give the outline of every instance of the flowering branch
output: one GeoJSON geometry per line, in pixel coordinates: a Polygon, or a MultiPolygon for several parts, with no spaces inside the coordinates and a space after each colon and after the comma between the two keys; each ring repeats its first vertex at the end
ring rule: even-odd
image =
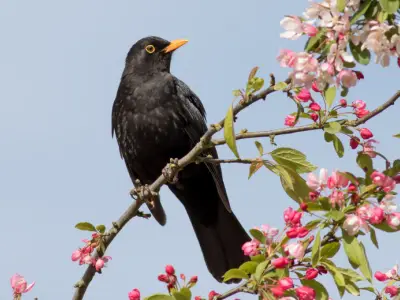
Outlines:
{"type": "MultiPolygon", "coordinates": [[[[324,129],[316,124],[309,124],[311,125],[298,126],[266,131],[248,132],[237,134],[235,137],[236,140],[247,139],[262,137],[272,137],[280,135],[285,135],[294,133],[310,131],[324,129]]],[[[367,122],[367,121],[376,116],[388,108],[396,102],[400,97],[400,91],[397,91],[393,96],[382,105],[377,108],[362,118],[354,121],[346,121],[345,126],[352,127],[356,127],[367,122]]],[[[212,141],[215,146],[226,144],[226,139],[216,139],[212,141]]]]}

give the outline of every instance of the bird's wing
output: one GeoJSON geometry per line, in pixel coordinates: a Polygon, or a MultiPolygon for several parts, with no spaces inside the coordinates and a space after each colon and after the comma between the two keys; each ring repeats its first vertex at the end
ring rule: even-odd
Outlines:
{"type": "MultiPolygon", "coordinates": [[[[192,142],[193,148],[199,141],[203,134],[207,131],[206,120],[206,113],[203,105],[198,96],[193,92],[190,89],[185,83],[173,76],[178,96],[183,107],[183,111],[180,116],[184,119],[186,125],[184,129],[192,142]]],[[[222,171],[220,165],[205,163],[217,187],[218,193],[227,210],[231,213],[231,210],[222,175],[222,171]]],[[[210,155],[214,158],[219,158],[215,146],[203,152],[204,155],[210,155]]]]}

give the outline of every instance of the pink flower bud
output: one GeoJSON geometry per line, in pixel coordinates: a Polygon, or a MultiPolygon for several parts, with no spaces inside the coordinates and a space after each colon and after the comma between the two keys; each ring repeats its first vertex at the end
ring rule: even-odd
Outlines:
{"type": "Polygon", "coordinates": [[[348,188],[348,191],[352,193],[357,191],[357,187],[352,183],[351,183],[348,188]]]}
{"type": "Polygon", "coordinates": [[[279,298],[283,296],[284,294],[284,290],[283,288],[279,286],[274,286],[276,287],[272,287],[271,290],[271,291],[275,297],[279,297],[279,298]]]}
{"type": "Polygon", "coordinates": [[[294,227],[290,228],[290,229],[286,231],[286,234],[288,238],[297,238],[298,236],[298,231],[297,227],[294,227]]]}
{"type": "Polygon", "coordinates": [[[289,261],[287,257],[279,257],[279,258],[272,260],[272,264],[275,268],[280,269],[285,268],[289,263],[289,261]]]}
{"type": "Polygon", "coordinates": [[[364,79],[364,74],[362,72],[358,71],[354,71],[356,74],[358,80],[364,79]]]}
{"type": "Polygon", "coordinates": [[[358,109],[355,111],[355,115],[359,118],[362,118],[369,114],[370,112],[369,110],[363,109],[358,109]]]}
{"type": "Polygon", "coordinates": [[[385,289],[385,293],[389,294],[392,297],[394,297],[398,295],[399,293],[398,287],[397,287],[393,285],[389,286],[388,285],[385,289]]]}
{"type": "Polygon", "coordinates": [[[129,300],[140,300],[140,292],[139,290],[135,288],[136,289],[134,289],[130,292],[128,294],[129,300]]]}
{"type": "Polygon", "coordinates": [[[189,282],[193,284],[197,283],[198,279],[198,276],[192,276],[189,281],[189,282]]]}
{"type": "Polygon", "coordinates": [[[400,56],[397,60],[397,63],[400,68],[400,56]]]}
{"type": "Polygon", "coordinates": [[[290,277],[287,277],[283,278],[278,281],[278,285],[284,290],[286,290],[290,289],[294,287],[293,281],[290,277]]]}
{"type": "Polygon", "coordinates": [[[319,196],[319,193],[314,191],[310,192],[309,191],[309,196],[310,200],[314,202],[315,201],[316,201],[319,196]]]}
{"type": "Polygon", "coordinates": [[[249,256],[253,256],[257,254],[258,253],[258,249],[259,243],[257,240],[253,240],[248,242],[247,242],[243,244],[242,249],[244,253],[244,255],[249,256]]]}
{"type": "Polygon", "coordinates": [[[364,222],[359,216],[355,215],[348,215],[346,219],[343,224],[343,229],[347,232],[349,236],[353,236],[357,234],[361,228],[364,222]]]}
{"type": "Polygon", "coordinates": [[[203,299],[199,296],[195,296],[195,298],[193,299],[197,300],[201,300],[203,299]]]}
{"type": "Polygon", "coordinates": [[[77,250],[75,250],[72,254],[71,259],[72,261],[76,261],[80,259],[82,255],[82,251],[79,249],[77,250]]]}
{"type": "Polygon", "coordinates": [[[310,117],[315,123],[317,121],[319,117],[318,114],[314,113],[312,113],[311,112],[310,117]]]}
{"type": "Polygon", "coordinates": [[[175,275],[175,270],[173,266],[171,265],[167,265],[165,268],[165,272],[169,275],[175,275]]]}
{"type": "Polygon", "coordinates": [[[95,268],[97,272],[98,271],[102,269],[104,267],[105,263],[103,259],[101,258],[97,259],[97,260],[95,264],[95,268]]]}
{"type": "Polygon", "coordinates": [[[305,253],[305,249],[302,243],[295,243],[287,245],[284,248],[285,251],[288,251],[289,255],[295,258],[296,259],[302,259],[305,253]]]}
{"type": "Polygon", "coordinates": [[[328,272],[324,266],[317,266],[317,271],[318,269],[319,274],[327,274],[327,272],[328,272]]]}
{"type": "Polygon", "coordinates": [[[299,93],[295,96],[296,99],[303,102],[307,102],[307,101],[311,100],[311,95],[308,89],[304,88],[302,89],[301,89],[299,93]]]}
{"type": "Polygon", "coordinates": [[[345,99],[341,99],[339,102],[342,107],[347,107],[347,101],[345,99]]]}
{"type": "Polygon", "coordinates": [[[359,145],[360,143],[360,139],[357,137],[353,136],[352,138],[351,136],[350,142],[350,146],[352,149],[356,149],[359,145]]]}
{"type": "Polygon", "coordinates": [[[387,280],[388,278],[389,277],[385,274],[381,272],[377,271],[378,272],[375,272],[374,276],[378,281],[382,281],[382,282],[387,280]]]}
{"type": "Polygon", "coordinates": [[[289,115],[285,117],[285,122],[283,123],[287,126],[293,127],[295,124],[295,118],[296,120],[295,116],[289,115]]]}
{"type": "Polygon", "coordinates": [[[305,23],[303,23],[303,27],[304,33],[308,35],[309,37],[313,37],[314,36],[318,33],[318,29],[315,27],[309,24],[305,23]]]}
{"type": "Polygon", "coordinates": [[[307,269],[305,276],[307,280],[311,280],[316,278],[317,277],[319,273],[317,269],[313,268],[308,268],[310,269],[307,269]]]}
{"type": "Polygon", "coordinates": [[[27,282],[24,277],[17,273],[13,275],[10,280],[11,286],[15,295],[20,295],[20,294],[29,292],[33,287],[35,284],[35,282],[32,282],[32,283],[28,285],[27,282]]]}
{"type": "Polygon", "coordinates": [[[373,133],[368,129],[367,128],[363,128],[360,130],[360,134],[363,139],[369,139],[373,137],[373,133]]]}
{"type": "Polygon", "coordinates": [[[221,295],[213,290],[209,293],[208,298],[209,300],[213,300],[214,298],[215,297],[219,295],[221,295]]]}
{"type": "Polygon", "coordinates": [[[160,274],[159,276],[158,274],[158,280],[162,282],[169,283],[169,279],[168,275],[164,274],[160,274]]]}
{"type": "Polygon", "coordinates": [[[307,212],[308,208],[308,207],[307,203],[304,203],[304,202],[300,204],[300,206],[301,210],[307,212]]]}
{"type": "Polygon", "coordinates": [[[338,84],[340,82],[342,86],[346,87],[347,88],[354,87],[357,83],[357,76],[355,72],[351,70],[350,70],[345,69],[341,70],[337,76],[337,80],[338,84]]]}
{"type": "Polygon", "coordinates": [[[366,107],[366,103],[362,100],[356,100],[352,102],[352,107],[355,109],[365,109],[366,107]]]}
{"type": "Polygon", "coordinates": [[[309,242],[311,243],[314,239],[315,238],[314,235],[311,235],[309,238],[309,242]]]}
{"type": "Polygon", "coordinates": [[[316,294],[315,290],[309,287],[305,286],[302,286],[296,289],[295,288],[296,294],[299,300],[315,300],[316,294]]]}
{"type": "Polygon", "coordinates": [[[301,238],[302,238],[308,235],[309,234],[309,230],[308,229],[304,227],[300,227],[299,229],[298,227],[298,237],[301,238]]]}
{"type": "Polygon", "coordinates": [[[317,92],[321,92],[321,90],[319,89],[316,81],[315,80],[312,84],[312,87],[313,91],[317,92]]]}
{"type": "Polygon", "coordinates": [[[309,108],[314,111],[320,111],[321,109],[320,105],[318,103],[314,102],[310,104],[309,108]]]}

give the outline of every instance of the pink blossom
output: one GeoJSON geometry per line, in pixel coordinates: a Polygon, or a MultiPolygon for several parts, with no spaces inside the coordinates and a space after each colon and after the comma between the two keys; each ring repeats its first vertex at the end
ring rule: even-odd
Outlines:
{"type": "Polygon", "coordinates": [[[336,206],[336,204],[340,207],[342,207],[344,204],[344,193],[342,191],[334,190],[330,196],[330,202],[333,208],[334,207],[336,206]]]}
{"type": "Polygon", "coordinates": [[[192,276],[189,281],[189,283],[195,284],[195,282],[196,284],[198,280],[198,276],[192,276]]]}
{"type": "Polygon", "coordinates": [[[135,288],[136,289],[134,289],[130,292],[128,294],[129,300],[140,300],[140,292],[139,290],[135,288]]]}
{"type": "Polygon", "coordinates": [[[293,16],[287,16],[282,19],[280,23],[280,25],[287,31],[285,32],[280,34],[281,37],[289,39],[294,40],[298,39],[303,33],[303,26],[302,22],[299,17],[295,16],[291,15],[293,16]]]}
{"type": "Polygon", "coordinates": [[[300,101],[305,102],[307,102],[312,99],[311,94],[309,90],[305,88],[303,88],[303,90],[302,88],[298,94],[297,94],[295,98],[300,101]]]}
{"type": "Polygon", "coordinates": [[[372,209],[370,205],[364,205],[360,207],[359,207],[356,212],[357,215],[364,220],[369,220],[371,218],[372,214],[372,209]]]}
{"type": "Polygon", "coordinates": [[[387,224],[392,228],[397,230],[400,225],[400,213],[398,212],[394,212],[396,213],[389,214],[387,217],[387,224]]]}
{"type": "Polygon", "coordinates": [[[310,117],[315,123],[317,121],[319,117],[318,114],[314,113],[312,113],[311,112],[310,117]]]}
{"type": "Polygon", "coordinates": [[[284,249],[285,251],[289,253],[289,255],[295,258],[295,259],[299,259],[299,260],[303,258],[305,253],[305,249],[302,243],[300,242],[298,243],[293,243],[285,246],[284,249]]]}
{"type": "Polygon", "coordinates": [[[391,269],[387,272],[384,274],[386,275],[388,279],[392,279],[396,277],[397,277],[398,269],[398,265],[396,265],[398,264],[394,265],[392,269],[391,269]]]}
{"type": "Polygon", "coordinates": [[[341,70],[337,76],[337,84],[339,84],[339,83],[343,86],[347,88],[354,87],[357,83],[357,77],[354,71],[353,71],[345,69],[341,70]]]}
{"type": "Polygon", "coordinates": [[[376,157],[375,146],[372,144],[377,143],[379,142],[373,139],[371,139],[367,141],[363,144],[363,152],[368,155],[372,158],[374,158],[376,157]]]}
{"type": "Polygon", "coordinates": [[[287,115],[289,116],[286,116],[284,124],[287,126],[293,127],[295,124],[295,118],[296,120],[295,116],[291,115],[287,115]]]}
{"type": "Polygon", "coordinates": [[[261,225],[261,227],[256,227],[254,228],[260,231],[261,231],[266,238],[267,245],[268,244],[270,244],[275,236],[277,236],[279,232],[279,229],[272,227],[271,227],[268,225],[261,225]]]}
{"type": "Polygon", "coordinates": [[[396,186],[396,181],[390,177],[385,175],[382,173],[375,171],[370,175],[370,176],[374,184],[375,184],[380,187],[387,193],[394,190],[396,186]]]}
{"type": "Polygon", "coordinates": [[[173,266],[172,265],[168,265],[165,267],[165,271],[167,275],[171,275],[169,276],[175,275],[175,270],[173,266]]]}
{"type": "Polygon", "coordinates": [[[317,112],[321,110],[321,108],[319,104],[315,102],[314,102],[310,104],[309,108],[312,110],[317,112]]]}
{"type": "Polygon", "coordinates": [[[102,269],[108,261],[112,259],[110,256],[103,256],[105,257],[98,258],[95,263],[96,272],[97,271],[98,271],[102,269]]]}
{"type": "Polygon", "coordinates": [[[358,137],[352,136],[350,140],[350,146],[352,149],[356,149],[358,147],[360,143],[360,139],[358,137]]]}
{"type": "Polygon", "coordinates": [[[350,214],[352,215],[347,215],[346,219],[343,224],[343,229],[347,232],[349,236],[353,236],[357,234],[362,227],[367,233],[369,229],[367,224],[366,223],[362,218],[357,215],[350,214]]]}
{"type": "Polygon", "coordinates": [[[366,107],[366,103],[362,100],[356,100],[352,102],[352,107],[355,109],[365,109],[366,107]]]}
{"type": "Polygon", "coordinates": [[[305,286],[302,286],[295,289],[296,293],[297,296],[299,300],[315,300],[316,298],[316,294],[315,290],[309,287],[305,286]]]}
{"type": "Polygon", "coordinates": [[[208,294],[208,298],[209,300],[213,300],[215,297],[220,295],[220,294],[216,292],[214,290],[210,291],[210,293],[208,294]]]}
{"type": "Polygon", "coordinates": [[[283,278],[278,281],[278,285],[284,290],[286,290],[290,289],[294,287],[293,281],[290,277],[287,277],[283,278]]]}
{"type": "Polygon", "coordinates": [[[296,60],[297,56],[296,53],[292,51],[287,49],[282,49],[284,50],[280,50],[280,53],[277,59],[280,63],[280,66],[283,67],[290,67],[290,68],[294,67],[296,60]]]}
{"type": "Polygon", "coordinates": [[[32,282],[32,283],[28,285],[27,282],[24,277],[17,273],[13,275],[10,280],[11,286],[13,290],[14,295],[21,295],[22,293],[26,293],[30,291],[33,287],[35,284],[35,282],[32,282]]]}
{"type": "Polygon", "coordinates": [[[341,99],[339,102],[342,108],[343,107],[347,107],[347,101],[345,99],[341,99]]]}
{"type": "Polygon", "coordinates": [[[379,207],[373,207],[371,210],[371,215],[370,220],[369,218],[370,223],[375,224],[381,224],[384,219],[385,218],[383,209],[379,207]]]}
{"type": "Polygon", "coordinates": [[[292,226],[296,226],[301,225],[301,220],[303,213],[304,212],[299,212],[295,210],[291,207],[288,207],[284,212],[284,219],[287,225],[292,226]]]}
{"type": "Polygon", "coordinates": [[[166,274],[160,274],[158,275],[158,279],[160,282],[169,283],[170,281],[170,279],[168,275],[166,274]]]}
{"type": "Polygon", "coordinates": [[[363,128],[360,130],[360,134],[363,139],[369,139],[373,137],[373,133],[367,128],[363,128]]]}
{"type": "Polygon", "coordinates": [[[80,259],[82,255],[82,250],[80,249],[75,250],[72,254],[71,257],[72,262],[73,261],[76,261],[80,259]]]}
{"type": "Polygon", "coordinates": [[[258,252],[257,247],[258,249],[260,242],[256,240],[252,240],[252,241],[247,242],[243,244],[242,249],[244,253],[244,255],[248,256],[252,256],[257,255],[258,252]]]}
{"type": "Polygon", "coordinates": [[[287,237],[292,238],[302,238],[308,235],[309,234],[309,230],[307,228],[303,227],[300,227],[296,226],[298,227],[293,227],[288,230],[287,231],[286,233],[287,237]]]}
{"type": "Polygon", "coordinates": [[[328,178],[328,174],[327,169],[323,168],[322,167],[319,174],[319,178],[317,178],[315,174],[311,173],[310,172],[307,176],[307,184],[309,188],[315,191],[316,190],[320,190],[324,189],[327,183],[328,178]]]}
{"type": "Polygon", "coordinates": [[[328,188],[332,189],[336,187],[337,188],[344,188],[348,186],[349,180],[344,176],[339,173],[340,172],[334,171],[330,177],[328,179],[327,184],[328,188]]]}
{"type": "Polygon", "coordinates": [[[281,269],[286,267],[289,263],[289,259],[286,257],[280,257],[275,259],[271,262],[273,266],[277,269],[281,269]]]}
{"type": "Polygon", "coordinates": [[[313,91],[318,92],[320,93],[321,91],[318,87],[317,82],[315,81],[312,83],[312,87],[313,91]]]}

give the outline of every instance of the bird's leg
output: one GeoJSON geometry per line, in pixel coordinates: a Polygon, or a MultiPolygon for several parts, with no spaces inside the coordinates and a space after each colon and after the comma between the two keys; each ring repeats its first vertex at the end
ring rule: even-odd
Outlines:
{"type": "Polygon", "coordinates": [[[178,178],[179,164],[178,166],[179,159],[175,158],[176,159],[172,159],[171,157],[170,162],[162,171],[162,173],[168,182],[168,183],[175,184],[178,182],[178,178]]]}

